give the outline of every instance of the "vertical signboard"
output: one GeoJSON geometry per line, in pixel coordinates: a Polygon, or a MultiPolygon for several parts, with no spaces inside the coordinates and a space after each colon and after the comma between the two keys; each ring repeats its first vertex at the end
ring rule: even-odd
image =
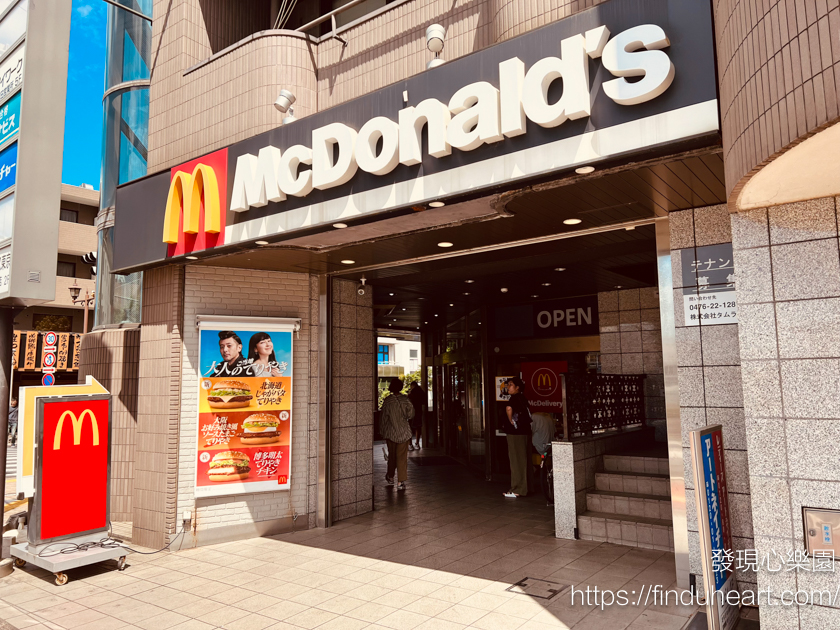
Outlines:
{"type": "Polygon", "coordinates": [[[702,326],[738,323],[732,243],[723,244],[684,249],[681,254],[682,277],[684,289],[684,317],[686,326],[702,326]]]}
{"type": "Polygon", "coordinates": [[[197,452],[195,475],[195,497],[218,496],[291,489],[291,471],[293,359],[292,339],[295,326],[269,319],[248,318],[244,321],[201,321],[199,354],[197,452]]]}
{"type": "Polygon", "coordinates": [[[739,609],[736,597],[734,605],[728,601],[728,593],[736,589],[733,563],[730,558],[733,551],[733,546],[723,448],[722,426],[716,425],[691,432],[691,454],[697,488],[696,493],[703,579],[707,603],[707,616],[710,630],[730,630],[737,624],[739,609]]]}
{"type": "Polygon", "coordinates": [[[33,517],[28,529],[30,544],[37,544],[59,540],[75,536],[107,531],[109,519],[110,402],[110,395],[48,397],[39,399],[37,409],[38,442],[36,470],[36,489],[33,506],[33,517]]]}

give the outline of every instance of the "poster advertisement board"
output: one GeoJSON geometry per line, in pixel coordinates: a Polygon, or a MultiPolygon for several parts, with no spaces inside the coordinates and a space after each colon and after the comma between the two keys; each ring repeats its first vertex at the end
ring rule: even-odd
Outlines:
{"type": "Polygon", "coordinates": [[[195,494],[196,498],[285,490],[291,487],[291,460],[293,357],[292,344],[295,324],[280,323],[273,319],[248,318],[243,321],[200,321],[200,345],[199,350],[197,452],[195,475],[195,494]]]}
{"type": "Polygon", "coordinates": [[[730,603],[727,594],[736,588],[735,577],[731,562],[727,562],[727,558],[734,553],[725,469],[722,426],[716,425],[691,432],[690,445],[695,478],[699,481],[696,496],[700,534],[700,546],[709,628],[713,630],[731,630],[737,625],[739,614],[738,605],[730,603]]]}
{"type": "Polygon", "coordinates": [[[564,390],[562,374],[568,372],[568,365],[566,361],[523,362],[521,366],[526,396],[532,412],[543,411],[558,413],[563,411],[564,390]]]}
{"type": "Polygon", "coordinates": [[[732,243],[682,249],[681,260],[684,301],[684,318],[686,326],[704,326],[737,323],[737,300],[732,243]]]}

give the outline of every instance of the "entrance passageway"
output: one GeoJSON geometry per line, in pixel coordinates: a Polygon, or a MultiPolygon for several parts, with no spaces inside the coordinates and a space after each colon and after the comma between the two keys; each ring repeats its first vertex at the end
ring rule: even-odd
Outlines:
{"type": "Polygon", "coordinates": [[[573,603],[569,590],[548,598],[545,586],[626,590],[631,603],[649,586],[675,587],[674,557],[671,553],[553,537],[553,514],[540,495],[513,501],[502,498],[503,482],[485,482],[464,466],[433,452],[412,453],[407,491],[398,493],[385,485],[381,443],[375,447],[375,510],[324,528],[149,556],[131,555],[127,570],[120,574],[105,566],[74,570],[67,586],[56,587],[51,575],[27,566],[6,580],[0,593],[0,617],[15,627],[109,629],[130,628],[263,630],[391,628],[395,630],[459,629],[512,630],[520,628],[631,629],[652,628],[680,630],[695,608],[671,605],[612,605],[603,610],[578,595],[573,603]],[[512,591],[510,587],[524,580],[537,587],[534,596],[512,591]]]}

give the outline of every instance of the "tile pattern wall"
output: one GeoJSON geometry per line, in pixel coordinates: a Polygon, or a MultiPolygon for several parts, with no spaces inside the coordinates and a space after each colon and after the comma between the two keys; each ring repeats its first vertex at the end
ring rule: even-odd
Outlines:
{"type": "Polygon", "coordinates": [[[364,296],[357,295],[358,282],[334,279],[332,291],[332,399],[331,451],[332,519],[336,521],[371,511],[373,507],[373,429],[376,381],[375,364],[375,333],[373,324],[372,291],[368,290],[364,296]]]}
{"type": "MultiPolygon", "coordinates": [[[[739,350],[739,324],[686,327],[684,317],[681,255],[683,250],[703,246],[731,242],[730,218],[725,204],[671,213],[670,226],[681,423],[682,427],[691,572],[701,576],[695,489],[690,453],[689,431],[711,425],[722,424],[731,513],[731,522],[736,550],[752,549],[754,544],[749,472],[741,380],[741,362],[739,350]]],[[[737,577],[742,591],[755,588],[756,577],[754,573],[739,572],[737,577]]],[[[739,283],[743,265],[736,255],[734,263],[739,283]]],[[[747,318],[739,301],[739,322],[747,318]]]]}
{"type": "Polygon", "coordinates": [[[493,6],[495,10],[494,21],[495,41],[500,42],[517,36],[546,24],[568,17],[597,5],[606,0],[554,0],[550,2],[523,2],[519,0],[494,0],[493,6]]]}
{"type": "Polygon", "coordinates": [[[184,290],[184,317],[185,327],[182,350],[182,369],[178,381],[181,391],[179,468],[178,473],[178,512],[194,511],[197,531],[288,518],[295,514],[308,516],[305,521],[314,526],[317,495],[317,409],[318,323],[317,284],[313,295],[313,278],[306,274],[266,272],[197,266],[186,267],[184,290]],[[289,317],[301,319],[301,330],[293,337],[293,380],[291,490],[211,498],[196,499],[194,495],[194,476],[197,442],[199,336],[195,323],[198,314],[252,317],[289,317]]]}
{"type": "Polygon", "coordinates": [[[137,422],[136,424],[140,341],[140,327],[96,331],[83,336],[80,360],[79,383],[84,383],[87,376],[92,376],[112,393],[111,458],[110,518],[112,522],[129,522],[133,519],[134,468],[137,422]]]}
{"type": "Polygon", "coordinates": [[[776,0],[750,3],[746,0],[715,0],[714,7],[724,156],[727,191],[729,195],[745,183],[747,174],[796,140],[837,119],[840,94],[840,6],[837,0],[776,0]]]}
{"type": "Polygon", "coordinates": [[[178,442],[178,430],[180,414],[180,388],[184,271],[183,267],[172,266],[144,272],[141,324],[135,463],[132,542],[138,545],[155,548],[162,548],[176,533],[178,442]]]}
{"type": "MultiPolygon", "coordinates": [[[[783,554],[805,548],[802,515],[802,506],[840,510],[840,315],[840,252],[837,223],[840,199],[824,198],[736,214],[731,217],[737,276],[740,341],[750,485],[756,499],[751,508],[756,548],[760,556],[775,552],[783,554]]],[[[840,627],[840,608],[803,606],[799,607],[761,606],[761,627],[766,630],[840,627]]],[[[780,590],[837,590],[840,574],[799,571],[764,572],[759,572],[759,588],[780,590]]]]}
{"type": "Polygon", "coordinates": [[[666,441],[664,385],[662,353],[661,326],[658,289],[653,287],[638,289],[630,289],[598,293],[601,351],[601,371],[605,374],[645,374],[645,399],[647,424],[657,429],[656,439],[660,441],[666,441]]]}

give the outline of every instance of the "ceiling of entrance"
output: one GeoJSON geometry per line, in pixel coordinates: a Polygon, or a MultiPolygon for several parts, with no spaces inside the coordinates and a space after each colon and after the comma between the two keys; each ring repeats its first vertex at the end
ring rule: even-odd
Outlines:
{"type": "Polygon", "coordinates": [[[721,153],[689,154],[678,160],[641,165],[634,168],[541,184],[491,197],[467,199],[435,210],[436,220],[430,210],[351,227],[219,257],[210,257],[197,264],[264,270],[338,274],[357,281],[363,274],[374,289],[376,326],[415,330],[436,315],[453,320],[480,302],[509,302],[586,294],[616,288],[648,287],[656,283],[654,229],[649,220],[672,211],[726,202],[723,163],[721,153]],[[510,248],[506,244],[553,235],[573,236],[577,232],[580,236],[510,248]],[[636,221],[636,229],[590,232],[636,221]],[[580,219],[580,224],[566,225],[567,219],[580,219]],[[453,243],[448,249],[437,246],[441,242],[453,243]]]}

